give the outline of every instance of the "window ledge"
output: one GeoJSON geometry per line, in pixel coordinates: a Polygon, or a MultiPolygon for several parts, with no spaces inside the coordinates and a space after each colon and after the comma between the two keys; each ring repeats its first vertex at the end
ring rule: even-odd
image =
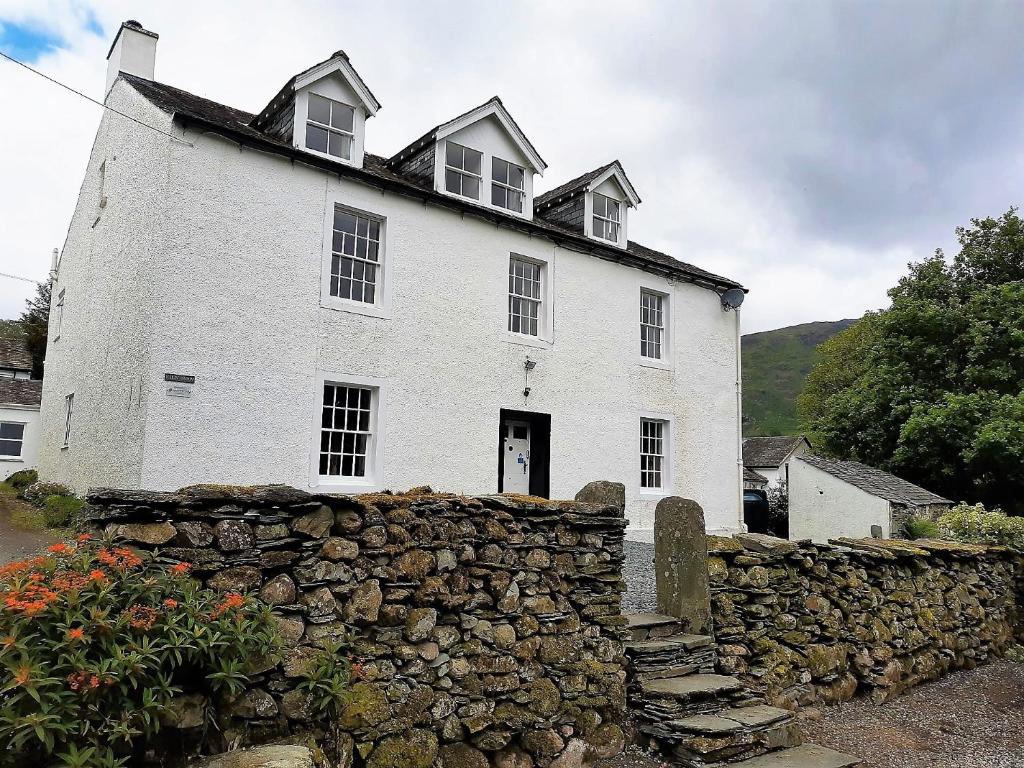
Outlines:
{"type": "Polygon", "coordinates": [[[671,371],[673,370],[673,366],[670,360],[661,360],[643,357],[638,357],[637,364],[642,367],[671,371]]]}
{"type": "Polygon", "coordinates": [[[351,480],[337,481],[330,479],[318,478],[316,485],[312,486],[317,492],[326,493],[360,494],[380,489],[380,484],[373,479],[361,480],[351,480]]]}
{"type": "Polygon", "coordinates": [[[311,155],[327,159],[340,164],[352,167],[358,167],[352,159],[346,159],[327,153],[316,150],[310,149],[304,146],[296,145],[296,148],[311,155]]]}
{"type": "Polygon", "coordinates": [[[20,463],[24,463],[23,457],[0,457],[0,462],[20,463]]]}
{"type": "Polygon", "coordinates": [[[501,339],[506,343],[525,346],[542,349],[549,349],[553,347],[553,342],[542,338],[513,333],[505,330],[501,339]]]}
{"type": "Polygon", "coordinates": [[[367,304],[330,297],[331,298],[322,297],[320,304],[322,308],[331,310],[344,312],[389,320],[391,317],[390,309],[378,304],[367,304]]]}
{"type": "Polygon", "coordinates": [[[641,489],[639,493],[640,500],[662,499],[671,495],[671,491],[666,489],[641,489]]]}

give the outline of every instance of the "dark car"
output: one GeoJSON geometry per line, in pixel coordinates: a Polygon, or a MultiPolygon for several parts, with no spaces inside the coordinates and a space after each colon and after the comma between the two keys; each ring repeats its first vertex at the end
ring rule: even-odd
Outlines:
{"type": "Polygon", "coordinates": [[[744,521],[749,532],[776,535],[771,529],[770,520],[769,505],[766,492],[758,489],[745,489],[743,493],[743,507],[744,521]]]}

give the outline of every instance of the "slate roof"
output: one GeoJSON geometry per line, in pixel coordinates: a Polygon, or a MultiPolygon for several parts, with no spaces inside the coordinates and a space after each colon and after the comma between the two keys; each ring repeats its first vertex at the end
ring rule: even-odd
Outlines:
{"type": "Polygon", "coordinates": [[[34,406],[38,408],[41,402],[42,380],[26,380],[0,379],[0,406],[5,405],[34,406]]]}
{"type": "Polygon", "coordinates": [[[715,290],[742,287],[739,283],[678,260],[671,256],[630,241],[625,250],[602,245],[578,233],[543,219],[526,220],[438,193],[429,185],[398,173],[387,166],[389,159],[366,152],[362,169],[297,149],[290,144],[260,131],[252,125],[254,115],[195,95],[169,85],[122,73],[121,77],[151,103],[186,123],[193,123],[247,145],[287,157],[394,192],[481,217],[511,228],[546,237],[566,247],[657,274],[668,274],[715,290]]]}
{"type": "Polygon", "coordinates": [[[33,366],[32,358],[23,341],[19,339],[0,338],[0,368],[4,368],[22,370],[31,370],[33,366]]]}
{"type": "Polygon", "coordinates": [[[791,436],[753,437],[744,438],[742,447],[743,459],[743,465],[751,467],[778,467],[782,465],[800,442],[807,439],[801,435],[791,436]]]}
{"type": "Polygon", "coordinates": [[[951,501],[889,473],[857,462],[833,460],[805,454],[797,459],[827,473],[875,496],[899,504],[912,507],[936,504],[952,504],[951,501]]]}
{"type": "Polygon", "coordinates": [[[535,197],[534,202],[535,209],[545,208],[548,203],[564,196],[579,193],[592,181],[614,165],[618,161],[613,161],[583,174],[541,195],[535,197]]]}
{"type": "Polygon", "coordinates": [[[743,479],[745,482],[768,483],[768,478],[751,469],[744,467],[743,470],[743,479]]]}

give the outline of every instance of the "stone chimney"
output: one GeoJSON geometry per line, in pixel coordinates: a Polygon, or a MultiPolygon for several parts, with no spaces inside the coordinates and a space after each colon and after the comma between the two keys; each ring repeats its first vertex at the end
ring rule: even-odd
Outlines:
{"type": "Polygon", "coordinates": [[[108,53],[106,80],[104,94],[107,95],[120,73],[132,74],[147,79],[154,79],[156,48],[158,35],[143,28],[138,21],[128,20],[121,25],[108,53]]]}

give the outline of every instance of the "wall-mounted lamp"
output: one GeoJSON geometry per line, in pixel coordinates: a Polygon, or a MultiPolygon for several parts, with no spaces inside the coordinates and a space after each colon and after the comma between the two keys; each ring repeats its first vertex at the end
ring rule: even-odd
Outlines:
{"type": "Polygon", "coordinates": [[[525,378],[524,397],[528,398],[531,391],[529,384],[529,372],[533,370],[537,365],[537,361],[531,360],[527,355],[524,365],[525,378]]]}

